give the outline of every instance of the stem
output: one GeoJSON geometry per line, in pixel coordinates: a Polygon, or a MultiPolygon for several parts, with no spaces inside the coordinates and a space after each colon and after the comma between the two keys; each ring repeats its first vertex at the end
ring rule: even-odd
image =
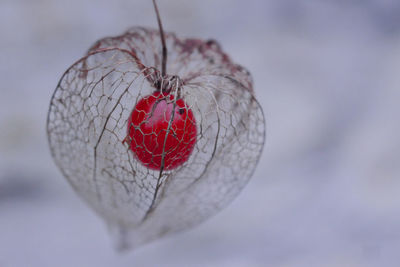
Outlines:
{"type": "Polygon", "coordinates": [[[155,0],[153,0],[153,4],[155,9],[156,14],[159,28],[162,46],[162,76],[164,77],[166,74],[167,53],[167,48],[166,46],[164,33],[161,21],[160,16],[157,5],[155,0]]]}

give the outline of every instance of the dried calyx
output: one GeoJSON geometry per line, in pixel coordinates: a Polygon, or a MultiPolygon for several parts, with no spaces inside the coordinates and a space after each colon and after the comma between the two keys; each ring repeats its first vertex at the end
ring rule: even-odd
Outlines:
{"type": "Polygon", "coordinates": [[[119,248],[135,247],[160,237],[195,225],[215,214],[233,200],[249,180],[259,160],[265,139],[265,123],[262,109],[255,97],[250,73],[244,68],[234,63],[216,42],[197,39],[183,39],[170,32],[163,33],[161,22],[158,30],[135,26],[120,36],[104,38],[96,42],[84,57],[78,60],[63,74],[51,99],[47,122],[48,137],[52,155],[57,165],[76,191],[107,223],[116,236],[119,248]]]}

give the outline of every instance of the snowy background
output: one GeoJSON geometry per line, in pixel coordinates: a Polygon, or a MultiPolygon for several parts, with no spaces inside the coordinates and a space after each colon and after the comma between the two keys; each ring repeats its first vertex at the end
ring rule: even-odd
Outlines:
{"type": "Polygon", "coordinates": [[[251,266],[399,266],[400,256],[400,2],[395,0],[333,1],[304,0],[194,1],[158,1],[165,29],[184,37],[214,38],[218,40],[235,61],[247,67],[253,74],[256,92],[265,112],[268,130],[266,147],[254,177],[235,201],[227,208],[200,226],[121,255],[114,251],[105,225],[76,195],[55,166],[50,156],[45,131],[45,121],[51,95],[63,71],[84,54],[91,44],[101,37],[120,34],[132,25],[157,26],[150,0],[139,0],[0,0],[0,267],[29,266],[251,266]]]}

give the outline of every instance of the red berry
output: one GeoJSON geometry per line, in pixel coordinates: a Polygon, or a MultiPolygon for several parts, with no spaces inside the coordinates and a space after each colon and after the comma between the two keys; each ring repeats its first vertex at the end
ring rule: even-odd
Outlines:
{"type": "Polygon", "coordinates": [[[130,142],[130,148],[133,152],[138,160],[145,166],[151,169],[160,170],[162,165],[164,159],[164,170],[171,170],[181,165],[187,161],[195,146],[197,133],[196,126],[196,122],[192,111],[186,104],[182,98],[177,99],[174,104],[174,95],[166,93],[155,92],[152,94],[144,97],[137,103],[128,121],[128,134],[130,142]],[[169,130],[168,126],[172,118],[169,130]]]}

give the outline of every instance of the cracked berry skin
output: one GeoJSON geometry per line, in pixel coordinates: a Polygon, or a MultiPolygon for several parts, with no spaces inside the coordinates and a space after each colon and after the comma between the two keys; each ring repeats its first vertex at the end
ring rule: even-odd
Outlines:
{"type": "Polygon", "coordinates": [[[152,94],[144,97],[137,103],[130,116],[128,122],[128,137],[131,151],[132,151],[141,164],[152,170],[171,170],[180,166],[188,160],[195,146],[197,133],[196,122],[192,111],[181,97],[176,100],[172,94],[157,91],[152,94]]]}

